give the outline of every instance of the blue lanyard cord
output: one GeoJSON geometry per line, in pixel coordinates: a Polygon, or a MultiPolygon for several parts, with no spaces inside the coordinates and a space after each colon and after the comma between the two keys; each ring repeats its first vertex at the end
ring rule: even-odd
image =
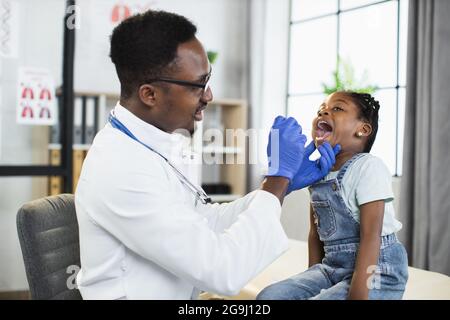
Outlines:
{"type": "Polygon", "coordinates": [[[197,187],[188,180],[173,164],[171,164],[169,160],[160,153],[152,148],[141,141],[121,122],[115,117],[112,111],[108,119],[113,128],[117,129],[125,134],[148,149],[157,154],[164,159],[169,166],[174,170],[178,177],[181,183],[187,187],[196,197],[198,199],[204,204],[211,203],[211,198],[207,196],[207,194],[201,189],[197,187]]]}

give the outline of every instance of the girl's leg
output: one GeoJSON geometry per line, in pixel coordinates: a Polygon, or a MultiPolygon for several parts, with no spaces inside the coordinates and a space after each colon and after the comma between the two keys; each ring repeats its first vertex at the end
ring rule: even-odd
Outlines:
{"type": "Polygon", "coordinates": [[[325,290],[323,290],[317,295],[311,298],[311,300],[347,300],[350,284],[351,278],[349,278],[344,280],[325,290]]]}
{"type": "Polygon", "coordinates": [[[327,267],[321,264],[316,264],[304,272],[279,282],[270,285],[261,291],[256,298],[258,300],[306,300],[318,294],[323,288],[329,288],[332,284],[326,271],[327,267]]]}
{"type": "MultiPolygon", "coordinates": [[[[408,277],[408,264],[406,251],[401,243],[397,242],[382,249],[380,252],[379,262],[377,268],[377,273],[373,274],[369,283],[369,300],[390,300],[401,299],[403,295],[408,277]]],[[[347,299],[349,289],[351,280],[351,271],[349,276],[342,277],[343,280],[330,288],[322,291],[311,299],[326,300],[343,300],[347,299]]],[[[340,272],[336,271],[333,277],[336,282],[338,277],[340,272]]]]}
{"type": "Polygon", "coordinates": [[[369,292],[369,299],[378,300],[398,300],[402,299],[408,277],[408,262],[406,250],[401,243],[397,242],[386,247],[381,250],[378,269],[379,273],[372,276],[371,289],[369,292]]]}

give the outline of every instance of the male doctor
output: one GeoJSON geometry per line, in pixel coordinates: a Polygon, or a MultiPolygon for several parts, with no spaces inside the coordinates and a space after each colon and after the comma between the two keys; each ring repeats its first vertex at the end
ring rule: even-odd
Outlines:
{"type": "Polygon", "coordinates": [[[161,11],[150,11],[127,19],[115,28],[111,37],[111,58],[116,68],[121,85],[121,98],[111,114],[107,125],[97,134],[84,163],[75,196],[76,209],[80,233],[81,269],[77,276],[77,284],[84,299],[195,299],[201,290],[226,295],[236,295],[242,287],[287,249],[288,242],[279,220],[282,202],[286,193],[306,186],[322,178],[334,164],[336,151],[327,145],[318,148],[321,155],[320,162],[307,160],[315,146],[304,147],[306,139],[294,118],[278,117],[275,121],[271,134],[279,139],[269,139],[268,154],[270,160],[269,171],[260,189],[228,204],[209,204],[207,195],[194,183],[182,161],[181,135],[173,132],[178,129],[185,129],[193,133],[196,121],[202,120],[202,112],[213,98],[208,83],[212,71],[203,46],[195,36],[197,28],[184,17],[161,11]],[[278,156],[271,156],[275,149],[278,156]]]}

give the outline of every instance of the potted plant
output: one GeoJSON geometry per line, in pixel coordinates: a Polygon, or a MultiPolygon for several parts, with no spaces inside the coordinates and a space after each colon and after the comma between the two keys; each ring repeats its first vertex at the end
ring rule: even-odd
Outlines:
{"type": "Polygon", "coordinates": [[[214,63],[216,60],[218,56],[218,52],[216,51],[207,51],[207,55],[209,60],[211,64],[215,64],[214,63]]]}
{"type": "Polygon", "coordinates": [[[354,68],[349,61],[345,61],[338,56],[336,71],[333,72],[333,83],[329,85],[325,83],[322,83],[323,90],[324,94],[328,95],[334,92],[339,91],[354,91],[360,93],[367,93],[371,94],[378,90],[377,86],[368,84],[368,74],[367,70],[364,70],[362,75],[359,79],[356,77],[354,68]]]}

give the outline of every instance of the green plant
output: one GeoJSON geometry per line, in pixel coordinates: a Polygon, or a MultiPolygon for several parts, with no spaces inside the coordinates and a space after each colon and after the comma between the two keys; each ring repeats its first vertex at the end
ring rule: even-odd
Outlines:
{"type": "Polygon", "coordinates": [[[368,84],[368,74],[367,70],[364,70],[361,78],[357,79],[356,77],[354,68],[349,61],[345,61],[338,56],[337,66],[337,70],[333,72],[333,81],[335,82],[329,85],[322,83],[323,88],[323,92],[327,95],[337,91],[353,91],[361,93],[367,93],[371,94],[378,90],[377,86],[368,84]]]}
{"type": "Polygon", "coordinates": [[[208,60],[209,60],[211,64],[215,64],[214,63],[216,60],[218,56],[218,52],[216,51],[207,51],[208,60]]]}

